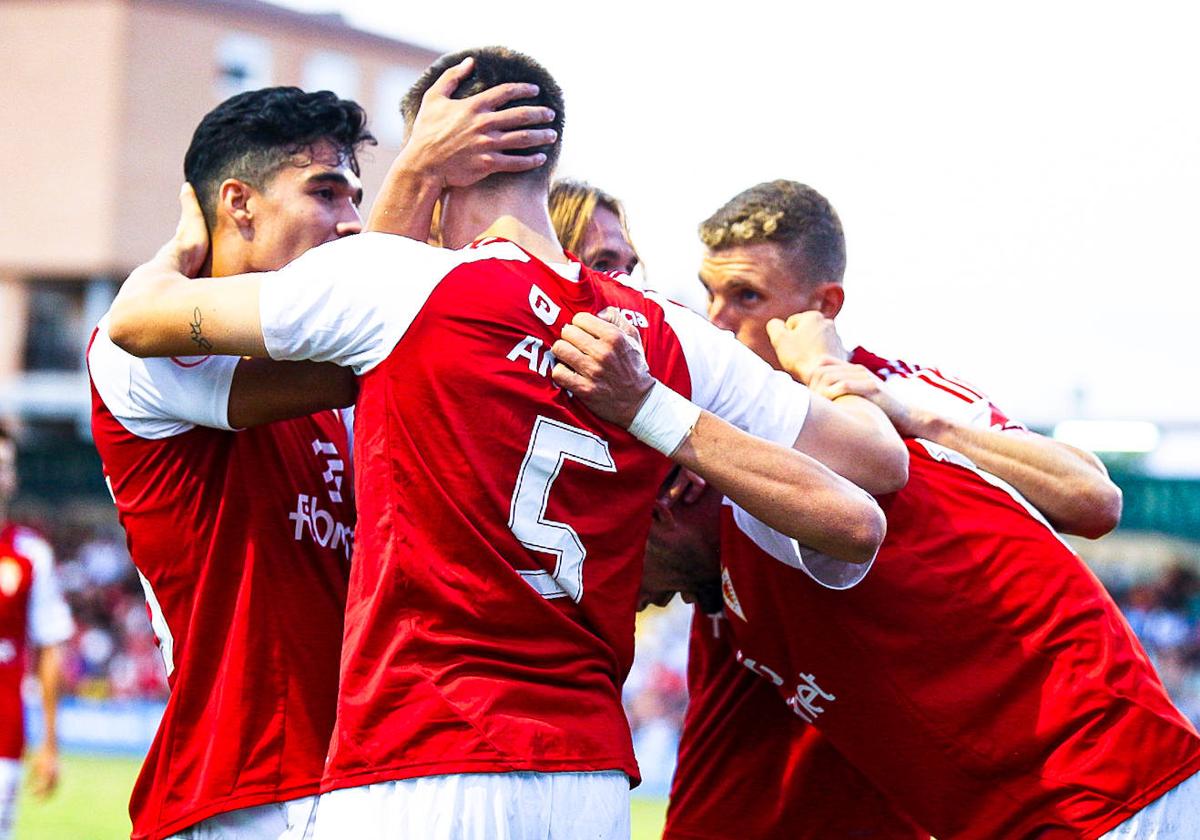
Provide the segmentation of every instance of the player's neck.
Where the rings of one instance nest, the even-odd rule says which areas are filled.
[[[447,195],[442,220],[444,241],[447,247],[460,248],[482,237],[496,236],[514,242],[539,260],[548,263],[566,263],[567,259],[555,233],[548,211],[545,185],[534,181],[530,184],[510,183],[500,187],[470,188],[450,191]]]

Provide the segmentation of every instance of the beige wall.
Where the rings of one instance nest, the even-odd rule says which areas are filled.
[[[271,84],[301,84],[304,61],[318,49],[349,54],[360,67],[359,101],[373,113],[378,73],[397,64],[420,70],[437,54],[311,18],[264,9],[242,9],[203,0],[189,4],[167,0],[3,0],[0,4],[0,95],[7,106],[6,123],[19,129],[0,132],[0,176],[22,200],[0,202],[0,267],[28,274],[122,274],[150,255],[174,228],[184,153],[198,119],[219,101],[216,51],[218,42],[233,30],[259,36],[271,42],[274,61]],[[368,203],[397,149],[394,145],[381,145],[363,156]]]
[[[0,181],[7,185],[7,196],[0,203],[0,268],[70,273],[101,271],[110,258],[110,234],[115,216],[113,185],[121,129],[119,122],[122,76],[122,34],[128,8],[117,0],[5,0],[0,5],[0,101],[5,102],[4,131],[0,133]]]
[[[379,39],[286,24],[259,13],[216,18],[204,10],[150,0],[136,0],[130,23],[128,63],[124,117],[129,136],[121,151],[117,179],[119,183],[118,222],[113,231],[116,257],[132,265],[151,255],[174,228],[183,157],[193,131],[200,118],[220,101],[217,85],[217,45],[222,38],[235,31],[260,37],[272,43],[273,85],[301,85],[304,61],[317,50],[333,50],[352,56],[360,66],[361,95],[358,100],[372,114],[375,77],[386,66],[405,63],[422,70],[435,54],[379,43]],[[398,148],[382,145],[363,156],[364,181],[369,201]]]

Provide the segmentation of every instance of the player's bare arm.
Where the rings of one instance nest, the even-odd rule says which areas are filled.
[[[844,361],[846,354],[832,321],[814,310],[769,323],[767,328],[783,368],[818,394],[831,398],[860,396],[880,407],[902,435],[927,439],[959,451],[986,470],[1015,486],[1061,532],[1096,538],[1112,530],[1119,522],[1122,503],[1121,491],[1111,482],[1102,463],[1092,454],[1034,433],[1013,433],[975,427],[902,400],[870,371]],[[848,405],[855,401],[838,399],[839,405]]]
[[[44,729],[43,740],[30,761],[29,782],[30,791],[37,797],[43,799],[52,794],[57,787],[59,779],[59,761],[57,731],[57,712],[63,667],[62,647],[60,643],[38,647],[36,668],[41,688]]]
[[[882,512],[870,496],[817,461],[798,451],[749,435],[715,416],[694,408],[694,423],[668,454],[677,463],[698,474],[756,518],[780,532],[829,555],[849,562],[862,563],[874,557],[887,528]],[[639,422],[652,427],[650,435],[671,435],[666,423],[644,420],[646,405],[670,390],[650,376],[637,334],[588,313],[579,313],[551,349],[558,361],[552,375],[556,384],[569,390],[598,416],[630,430],[646,441],[636,427]],[[671,391],[664,399],[691,403]],[[661,441],[651,444],[666,452],[672,444]]]
[[[514,155],[510,151],[551,144],[557,138],[554,130],[542,127],[554,118],[553,110],[538,106],[505,107],[511,102],[537,95],[536,85],[514,83],[499,85],[462,100],[450,98],[459,84],[472,70],[474,58],[469,58],[446,71],[426,93],[404,148],[392,164],[370,213],[367,229],[425,240],[428,236],[436,202],[445,188],[468,186],[495,172],[523,172],[545,164],[546,154]]]
[[[229,277],[193,279],[203,265],[208,251],[208,236],[203,214],[191,186],[185,184],[180,191],[181,217],[174,236],[146,263],[134,270],[120,290],[110,310],[109,335],[113,342],[130,354],[141,357],[202,355],[206,354],[266,356],[259,313],[259,279],[257,275],[234,275]]]
[[[1102,462],[1091,453],[1031,432],[1005,432],[974,427],[906,402],[866,368],[831,359],[814,369],[810,382],[813,391],[827,396],[845,393],[857,393],[881,407],[902,434],[934,441],[964,454],[982,468],[1013,485],[1058,531],[1096,539],[1115,528],[1120,518],[1122,498],[1120,489],[1112,483]]]

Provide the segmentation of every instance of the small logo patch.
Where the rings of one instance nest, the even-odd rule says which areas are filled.
[[[721,580],[723,600],[728,609],[743,621],[746,621],[746,619],[735,591],[730,576],[726,567],[722,566],[721,573]]]

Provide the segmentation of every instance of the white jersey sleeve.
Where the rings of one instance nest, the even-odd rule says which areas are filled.
[[[145,439],[163,439],[181,434],[197,426],[229,430],[228,405],[231,382],[240,357],[224,356],[207,356],[140,359],[115,346],[108,335],[108,316],[100,321],[88,355],[88,368],[97,391],[108,409],[128,432]]]
[[[795,443],[807,415],[810,399],[809,390],[786,374],[775,370],[737,340],[731,332],[719,329],[695,313],[654,293],[648,293],[647,297],[663,306],[666,322],[678,339],[688,366],[692,388],[691,398],[694,403],[741,429],[762,438],[790,447]]]
[[[331,242],[308,251],[282,269],[262,275],[260,311],[264,342],[273,359],[327,361],[352,368],[360,376],[388,357],[439,282],[457,265],[472,258],[463,252],[444,250],[400,236],[380,233],[365,233]]]
[[[21,531],[14,540],[14,548],[30,559],[32,566],[32,578],[28,608],[28,636],[35,645],[43,647],[60,643],[73,636],[75,627],[69,608],[63,597],[55,574],[53,550],[46,541],[34,533]]]
[[[758,548],[786,565],[802,570],[819,584],[829,589],[842,590],[851,588],[865,578],[874,562],[874,556],[868,563],[856,564],[837,559],[800,545],[797,541],[772,529],[755,518],[727,498],[722,502],[731,507],[735,524]]]

